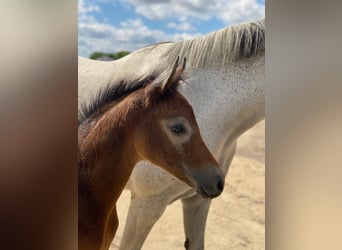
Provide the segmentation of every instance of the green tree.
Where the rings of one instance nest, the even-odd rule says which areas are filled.
[[[104,56],[108,56],[104,53],[100,52],[94,52],[90,55],[90,59],[96,59]]]
[[[95,59],[95,60],[101,57],[108,57],[113,59],[114,60],[120,59],[121,58],[129,54],[131,52],[127,51],[120,51],[118,52],[113,54],[113,53],[96,52],[94,52],[90,55],[90,59]]]
[[[116,60],[121,58],[129,54],[131,52],[127,51],[121,51],[117,52],[115,55],[114,53],[115,57]]]

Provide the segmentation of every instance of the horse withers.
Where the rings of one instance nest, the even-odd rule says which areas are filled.
[[[85,107],[79,120],[78,166],[79,196],[79,250],[108,249],[114,237],[118,224],[116,209],[116,202],[122,192],[136,163],[143,160],[147,160],[161,167],[192,187],[204,198],[214,198],[222,192],[224,185],[224,175],[217,162],[211,154],[203,141],[191,106],[176,89],[182,80],[182,76],[185,66],[185,58],[183,64],[178,65],[178,58],[170,74],[164,77],[166,72],[157,76],[151,76],[137,83],[120,82],[120,84],[104,89],[98,96],[92,104]]]

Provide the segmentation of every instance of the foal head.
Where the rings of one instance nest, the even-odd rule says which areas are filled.
[[[217,162],[209,151],[202,139],[200,133],[191,105],[187,101],[177,90],[185,65],[185,59],[183,65],[178,65],[178,59],[167,79],[157,83],[153,82],[144,89],[145,108],[140,120],[137,125],[135,140],[136,149],[138,153],[142,158],[160,166],[192,187],[202,196],[212,198],[217,196],[222,192],[224,185],[224,176]]]

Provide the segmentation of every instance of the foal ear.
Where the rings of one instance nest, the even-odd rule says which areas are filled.
[[[161,87],[163,91],[164,91],[171,88],[175,89],[179,85],[179,81],[182,79],[182,75],[184,71],[186,62],[186,58],[184,56],[183,64],[179,64],[179,56],[178,56],[176,61],[171,72],[171,73],[167,79],[162,83]]]
[[[155,96],[159,96],[159,95],[164,93],[168,90],[171,89],[175,89],[178,87],[179,83],[182,78],[182,74],[184,71],[186,62],[186,58],[184,58],[183,64],[179,66],[179,56],[178,56],[176,61],[169,76],[165,78],[162,74],[162,79],[167,79],[160,82],[156,79],[145,89],[146,101],[147,104],[151,102]],[[158,83],[153,83],[156,82]]]

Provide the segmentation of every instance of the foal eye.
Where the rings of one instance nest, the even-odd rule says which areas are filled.
[[[184,129],[183,125],[179,124],[176,124],[171,127],[172,132],[174,132],[176,134],[180,134],[185,132],[185,127]]]

